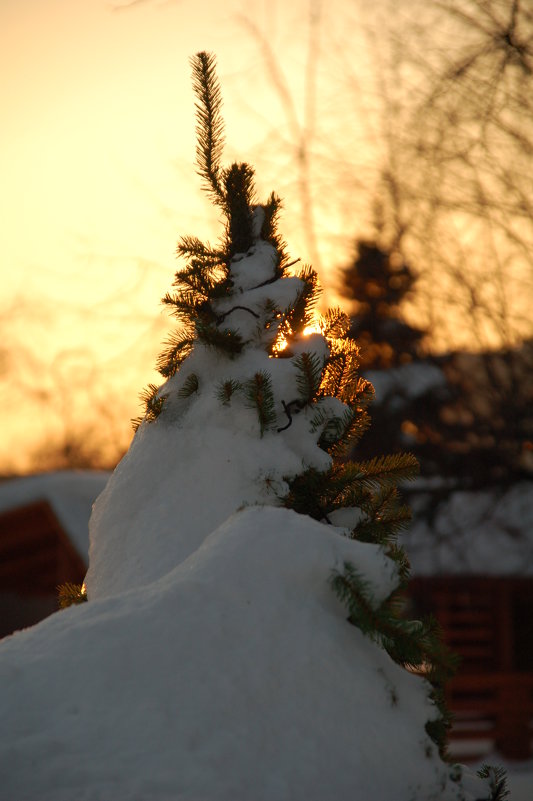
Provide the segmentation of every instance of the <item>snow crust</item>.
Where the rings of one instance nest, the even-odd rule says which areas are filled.
[[[422,727],[436,712],[427,698],[424,682],[398,667],[392,660],[345,620],[346,614],[328,585],[329,574],[350,558],[371,578],[378,597],[387,594],[394,582],[392,564],[376,546],[350,541],[333,528],[284,509],[257,506],[236,513],[207,538],[189,558],[155,582],[111,598],[70,608],[0,643],[0,769],[3,797],[20,801],[131,801],[135,799],[195,801],[325,801],[404,801],[460,798]]]

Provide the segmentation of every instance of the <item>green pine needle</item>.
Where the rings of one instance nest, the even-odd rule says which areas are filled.
[[[87,595],[84,584],[76,584],[67,582],[57,587],[59,607],[62,609],[75,605],[87,602]]]
[[[366,490],[358,495],[361,509],[365,512],[365,518],[356,525],[352,533],[353,538],[365,542],[373,542],[381,544],[391,543],[394,536],[407,527],[412,517],[409,507],[401,504],[399,494],[395,486],[383,487],[375,493],[371,493]]]
[[[283,336],[288,340],[293,335],[302,334],[307,326],[312,325],[314,314],[314,309],[320,293],[317,274],[310,266],[304,266],[297,276],[302,282],[302,287],[294,303],[284,313],[285,320],[282,329]]]
[[[220,161],[224,145],[224,126],[221,113],[222,101],[221,91],[216,72],[216,60],[213,54],[199,52],[191,60],[193,83],[193,89],[197,98],[196,107],[197,126],[196,127],[197,141],[196,156],[199,175],[203,178],[214,201],[221,206],[226,201],[220,181]]]
[[[305,404],[311,404],[317,397],[321,383],[323,363],[317,354],[312,352],[305,352],[294,358],[293,362],[298,372],[296,379],[297,387],[301,398]]]
[[[342,339],[347,333],[350,327],[350,319],[347,314],[338,307],[327,309],[324,315],[319,318],[319,326],[322,333],[327,339]]]
[[[260,371],[255,374],[253,378],[244,385],[244,391],[247,407],[256,409],[260,425],[261,438],[265,431],[275,425],[277,418],[270,374],[264,371]]]
[[[199,319],[196,323],[196,330],[198,338],[205,346],[215,349],[231,358],[241,352],[244,346],[243,340],[238,332],[232,329],[227,328],[221,329],[214,325],[205,324]]]
[[[227,258],[230,259],[238,253],[245,253],[254,243],[252,208],[255,203],[254,176],[254,171],[247,163],[232,164],[223,174],[225,201],[224,209],[227,220],[226,231],[226,248]]]
[[[151,383],[141,392],[140,396],[145,408],[145,414],[132,420],[133,431],[137,431],[143,421],[152,422],[158,418],[168,397],[166,394],[159,395],[160,387]]]
[[[507,788],[507,778],[505,769],[499,767],[495,767],[484,764],[477,773],[480,778],[489,780],[489,785],[491,792],[491,797],[486,801],[503,801],[510,796],[510,792]]]
[[[224,253],[211,247],[209,244],[205,245],[201,240],[193,236],[182,236],[178,242],[176,249],[177,254],[182,257],[198,259],[206,268],[212,269],[220,266],[224,258]]]
[[[327,425],[324,429],[319,440],[319,446],[335,457],[339,457],[344,455],[353,443],[359,439],[367,428],[370,422],[370,418],[364,411],[351,408],[347,408],[341,417],[336,417],[329,421]]]
[[[242,384],[238,381],[234,379],[229,379],[220,383],[216,391],[216,398],[225,406],[229,406],[232,396],[236,393],[242,390]]]
[[[194,373],[190,373],[187,377],[183,385],[180,389],[177,394],[179,398],[184,399],[188,398],[194,393],[198,392],[199,386],[199,381],[198,376]]]
[[[278,232],[278,221],[282,203],[280,198],[273,192],[272,192],[266,204],[263,205],[264,215],[264,219],[261,232],[261,237],[275,248],[278,258],[278,262],[275,275],[276,280],[282,277],[286,274],[286,269],[288,258],[286,251],[286,245]]]
[[[330,357],[323,375],[322,390],[323,394],[339,397],[343,402],[364,407],[373,399],[373,389],[370,383],[360,378],[358,373],[359,365],[359,350],[356,344],[351,340],[336,339],[330,342]],[[364,386],[366,394],[361,393]]]
[[[442,755],[445,750],[445,739],[449,721],[442,698],[441,686],[455,672],[456,662],[444,644],[439,631],[433,620],[423,621],[407,620],[400,616],[401,606],[394,594],[379,604],[373,597],[369,584],[350,562],[345,562],[343,573],[333,571],[330,582],[339,599],[348,607],[349,621],[375,642],[381,645],[398,664],[408,669],[424,673],[435,686],[432,696],[440,712],[439,719],[426,723],[426,731],[438,746]]]
[[[174,332],[167,338],[165,343],[166,347],[158,357],[156,365],[158,371],[166,378],[172,377],[177,371],[184,360],[189,356],[193,349],[194,343],[194,335],[188,327]]]
[[[351,462],[350,470],[358,472],[360,481],[369,488],[376,487],[396,486],[398,482],[413,479],[419,474],[419,463],[412,454],[393,454],[378,457],[362,462]]]

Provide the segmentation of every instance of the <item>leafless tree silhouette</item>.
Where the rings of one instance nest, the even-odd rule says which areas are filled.
[[[300,117],[294,86],[284,73],[276,42],[253,20],[240,21],[251,36],[262,59],[264,72],[278,95],[286,123],[282,131],[291,141],[307,248],[320,270],[324,235],[319,222],[332,208],[353,226],[351,238],[372,238],[385,250],[399,250],[419,272],[417,322],[431,330],[434,347],[508,347],[531,334],[533,217],[530,179],[533,148],[533,11],[518,0],[463,0],[416,2],[403,6],[384,0],[372,7],[356,2],[334,30],[327,9],[316,0],[310,3]],[[317,69],[325,76],[331,97],[318,96]],[[280,136],[278,123],[272,137]],[[330,17],[341,14],[336,6]]]

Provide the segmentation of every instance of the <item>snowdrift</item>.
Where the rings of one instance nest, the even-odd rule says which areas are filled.
[[[460,797],[440,790],[449,769],[439,760],[429,738],[419,736],[426,720],[434,715],[423,681],[403,670],[345,620],[345,612],[328,585],[329,574],[348,559],[362,566],[378,599],[387,596],[395,582],[394,565],[377,546],[350,541],[337,530],[285,509],[252,507],[238,512],[208,537],[199,549],[164,577],[140,589],[68,609],[0,643],[1,706],[0,711],[0,773],[3,798],[19,801],[176,801],[286,801],[297,799],[309,801],[411,801]]]

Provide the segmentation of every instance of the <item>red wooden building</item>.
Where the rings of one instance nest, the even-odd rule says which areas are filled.
[[[441,624],[447,644],[460,658],[460,667],[448,690],[448,704],[455,718],[451,733],[450,752],[461,760],[479,760],[496,752],[509,759],[528,760],[533,753],[533,483],[527,481],[495,495],[488,492],[458,493],[436,514],[432,527],[417,520],[415,502],[415,521],[404,542],[412,562],[414,577],[410,585],[411,613],[433,614]]]
[[[460,669],[448,687],[448,704],[454,715],[450,750],[462,758],[478,760],[494,750],[507,758],[523,760],[532,757],[533,725],[533,579],[519,577],[440,576],[414,580],[409,591],[417,609],[434,615],[440,622],[448,645],[460,658]]]
[[[6,481],[0,484],[0,638],[16,630],[32,625],[58,609],[57,586],[65,582],[82,583],[88,564],[88,522],[93,502],[105,484],[109,474],[80,471],[45,474]]]

